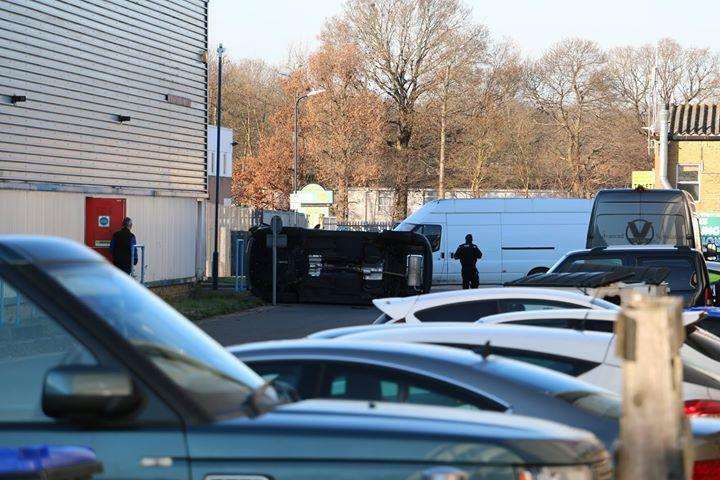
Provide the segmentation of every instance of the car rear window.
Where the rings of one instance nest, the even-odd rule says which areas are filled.
[[[676,213],[662,214],[635,213],[601,214],[596,216],[591,246],[636,245],[655,245],[659,244],[668,245],[688,245],[687,230],[685,217],[681,214]],[[619,209],[622,204],[616,203],[614,207]],[[679,203],[677,208],[681,208]]]
[[[638,257],[638,266],[647,267],[664,267],[668,269],[670,273],[666,279],[670,292],[693,292],[697,290],[698,286],[698,279],[696,266],[691,258],[684,256],[672,255],[674,256],[657,256],[642,258],[644,257]]]
[[[413,315],[422,322],[473,322],[486,316],[497,314],[499,309],[497,300],[480,300],[443,305],[416,311]]]

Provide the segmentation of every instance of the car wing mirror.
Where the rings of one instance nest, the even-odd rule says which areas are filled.
[[[46,373],[42,395],[42,410],[48,416],[61,419],[94,420],[109,420],[126,416],[134,412],[141,404],[142,398],[129,374],[123,370],[97,366],[67,365],[53,368]]]

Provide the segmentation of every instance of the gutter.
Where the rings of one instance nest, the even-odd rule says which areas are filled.
[[[669,114],[668,107],[666,104],[659,113],[659,156],[658,175],[661,188],[668,189],[673,189],[668,179],[668,154],[669,132]]]

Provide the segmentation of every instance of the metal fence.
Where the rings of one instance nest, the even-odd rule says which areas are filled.
[[[219,265],[219,276],[224,277],[230,276],[233,270],[232,257],[233,246],[232,241],[232,232],[247,232],[254,226],[270,223],[272,217],[276,215],[280,216],[284,226],[307,228],[307,219],[305,215],[297,212],[266,210],[249,207],[226,205],[220,205],[218,213],[219,236],[218,241]],[[212,255],[214,246],[214,234],[215,208],[214,204],[208,204],[206,211],[206,276],[211,272]]]
[[[397,226],[398,222],[377,222],[353,221],[339,222],[335,217],[325,217],[323,220],[323,229],[329,230],[346,231],[361,231],[378,232],[386,230],[391,230]]]

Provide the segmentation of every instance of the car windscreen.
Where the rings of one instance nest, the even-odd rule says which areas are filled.
[[[589,247],[621,245],[690,245],[687,236],[689,232],[684,215],[674,212],[659,214],[633,213],[606,213],[596,215],[592,238]]]
[[[155,365],[189,396],[210,414],[220,416],[241,412],[241,404],[258,388],[265,383],[262,379],[188,320],[129,276],[107,263],[88,263],[58,264],[48,267],[49,274],[66,289],[94,312],[141,354]]]

